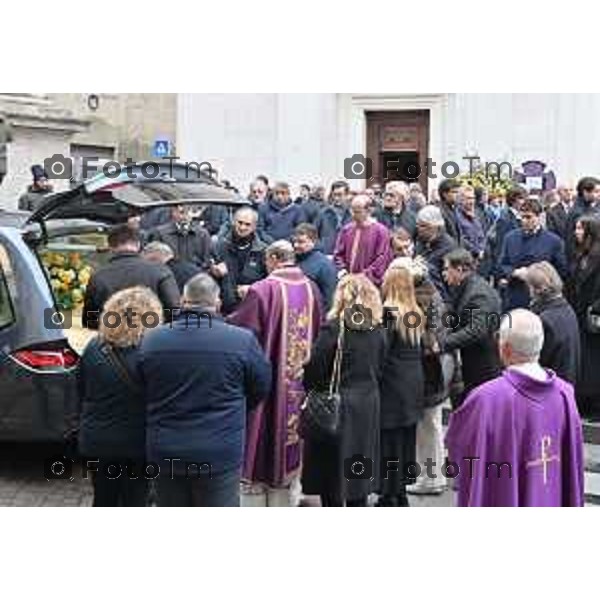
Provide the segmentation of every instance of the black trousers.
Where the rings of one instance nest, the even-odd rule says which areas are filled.
[[[143,507],[147,505],[149,481],[137,472],[135,479],[130,476],[124,466],[130,462],[118,459],[105,459],[99,461],[98,470],[92,473],[92,478],[94,494],[93,507]],[[108,469],[108,465],[112,466],[121,465],[121,471],[117,468]]]
[[[325,494],[327,495],[321,495],[321,503],[322,507],[344,507],[344,502],[341,497],[332,495]],[[350,500],[347,500],[345,504],[346,507],[367,507],[367,497],[362,497],[362,498]]]
[[[240,507],[240,471],[236,469],[219,473],[213,473],[211,477],[204,475],[200,477],[180,476],[166,477],[160,477],[157,482],[158,506],[167,507]]]

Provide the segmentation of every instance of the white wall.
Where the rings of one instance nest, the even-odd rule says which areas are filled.
[[[485,161],[510,161],[517,169],[525,160],[540,159],[547,163],[561,181],[574,183],[583,175],[600,174],[600,94],[211,94],[182,94],[179,98],[177,146],[180,154],[187,160],[211,160],[243,191],[256,173],[265,173],[273,179],[284,179],[293,184],[328,182],[343,176],[343,159],[357,152],[364,153],[366,149],[366,131],[365,110],[411,110],[423,108],[430,110],[430,155],[438,164],[439,182],[441,162],[452,160],[466,167],[468,163],[462,160],[466,153],[475,152]]]
[[[538,159],[544,161],[560,181],[575,183],[581,176],[593,174],[600,175],[600,94],[450,94],[446,127],[447,151],[448,156],[459,154],[467,149],[477,150],[482,159],[489,161],[508,160],[518,168],[526,160]]]
[[[342,168],[336,169],[338,133],[336,119],[337,107],[335,94],[181,94],[179,98],[177,146],[179,155],[184,160],[207,160],[243,191],[257,174],[265,174],[273,180],[284,180],[294,185],[306,182],[315,184],[321,181],[322,172],[342,172]]]
[[[7,173],[0,187],[0,208],[16,209],[18,205],[18,199],[32,182],[31,165],[36,164],[43,165],[44,159],[49,158],[57,153],[61,153],[65,156],[69,156],[71,134],[63,134],[44,129],[31,129],[18,127],[12,130],[13,140],[7,146]],[[55,191],[59,191],[68,188],[68,182],[60,180],[53,181]]]

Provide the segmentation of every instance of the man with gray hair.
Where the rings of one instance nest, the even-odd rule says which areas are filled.
[[[471,393],[463,405],[451,415],[446,440],[453,472],[458,484],[458,505],[463,506],[521,506],[542,507],[583,506],[584,497],[582,425],[576,406],[573,386],[539,365],[539,359],[544,341],[543,326],[539,316],[520,308],[505,316],[500,326],[499,352],[506,370],[501,376],[480,386]]]
[[[302,450],[298,429],[300,407],[304,401],[303,366],[307,361],[322,320],[320,295],[316,286],[295,263],[295,253],[291,242],[281,240],[270,245],[265,252],[268,277],[252,285],[239,307],[229,318],[230,322],[253,331],[275,368],[273,379],[275,383],[269,398],[249,415],[243,478],[248,484],[243,500],[245,505],[288,506],[296,502],[293,492],[300,474]]]
[[[169,244],[158,241],[153,241],[145,245],[142,251],[142,256],[147,260],[154,263],[166,265],[172,272],[180,292],[182,292],[186,283],[195,276],[202,272],[202,269],[193,263],[175,258],[175,252]]]
[[[382,206],[374,211],[374,217],[391,231],[401,227],[408,231],[413,239],[416,233],[416,215],[407,203],[409,191],[407,184],[401,181],[392,181],[387,183],[383,197]]]
[[[159,326],[144,337],[141,346],[140,373],[143,386],[142,394],[146,407],[146,453],[148,460],[156,463],[160,469],[158,481],[158,504],[164,506],[239,506],[239,491],[247,413],[268,396],[271,385],[271,371],[269,363],[253,334],[249,331],[226,323],[219,314],[220,302],[218,285],[208,274],[199,274],[185,285],[182,311],[172,323]]]
[[[416,254],[426,261],[430,279],[446,303],[451,299],[443,277],[444,257],[457,247],[457,242],[446,232],[444,217],[438,206],[428,205],[420,210],[417,216],[417,235]]]

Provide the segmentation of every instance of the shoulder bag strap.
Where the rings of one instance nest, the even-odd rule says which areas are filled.
[[[132,377],[122,358],[115,352],[109,343],[103,343],[101,350],[117,374],[119,378],[129,389],[135,396],[141,396],[141,387]]]
[[[337,340],[337,344],[329,390],[329,395],[339,394],[341,375],[341,368],[343,353],[344,324],[341,320],[339,325],[340,329]]]

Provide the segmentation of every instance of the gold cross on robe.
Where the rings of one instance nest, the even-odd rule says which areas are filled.
[[[543,480],[545,486],[548,482],[548,464],[552,462],[560,462],[560,457],[557,455],[549,455],[548,453],[552,444],[552,440],[551,436],[543,436],[540,443],[541,457],[526,464],[527,468],[538,466],[542,466],[543,472]]]

